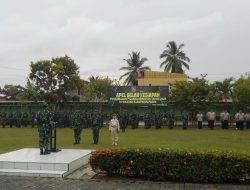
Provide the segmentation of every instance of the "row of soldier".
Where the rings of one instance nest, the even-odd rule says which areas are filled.
[[[227,129],[231,120],[236,122],[236,129],[242,130],[244,126],[245,121],[247,128],[250,128],[250,114],[249,112],[245,114],[240,111],[234,115],[230,115],[225,109],[220,115],[221,116],[216,116],[215,112],[212,110],[205,114],[200,112],[195,116],[191,116],[187,113],[183,113],[182,116],[177,118],[174,114],[155,112],[157,113],[146,112],[143,117],[137,113],[133,113],[129,115],[127,111],[123,111],[116,113],[118,117],[122,131],[124,132],[128,125],[131,125],[131,129],[135,129],[139,127],[139,123],[142,119],[144,122],[144,126],[147,130],[153,126],[157,129],[161,128],[163,125],[167,125],[172,130],[178,121],[185,130],[189,125],[189,121],[193,121],[196,120],[198,128],[202,128],[205,120],[206,120],[210,129],[214,129],[215,122],[220,120],[222,129]],[[4,111],[1,114],[2,127],[5,127],[8,123],[11,128],[15,124],[17,128],[22,126],[26,127],[29,123],[33,127],[37,125],[37,120],[38,114],[34,112],[29,114],[26,112],[23,113],[19,112],[13,113],[11,112],[7,115]],[[54,120],[57,124],[58,127],[67,127],[71,126],[72,122],[71,116],[74,115],[74,112],[54,112],[53,115]],[[92,122],[93,112],[81,111],[79,109],[79,114],[83,128],[87,128],[91,127]],[[104,120],[110,120],[111,116],[100,114],[101,122],[101,126],[103,126]]]

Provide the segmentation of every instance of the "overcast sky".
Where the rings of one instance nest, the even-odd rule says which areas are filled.
[[[238,77],[246,72],[250,72],[250,0],[245,0],[0,0],[0,86],[7,84],[19,84],[24,85],[29,72],[30,61],[36,61],[68,54],[80,67],[81,78],[86,79],[91,75],[106,76],[117,78],[123,73],[118,69],[126,64],[122,59],[128,57],[128,53],[132,51],[140,51],[142,56],[149,58],[146,64],[154,70],[160,70],[160,61],[159,57],[168,42],[174,40],[179,44],[184,43],[184,51],[191,60],[190,69],[187,74],[193,77],[201,74],[208,73],[208,79],[212,81],[231,76]]]

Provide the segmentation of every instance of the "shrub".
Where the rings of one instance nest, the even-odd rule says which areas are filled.
[[[213,183],[238,182],[243,182],[249,179],[250,173],[250,157],[247,155],[237,154],[230,152],[202,152],[180,151],[165,149],[152,150],[150,149],[123,149],[119,150],[103,149],[92,152],[90,159],[91,168],[95,171],[105,171],[110,175],[121,175],[126,176],[141,177],[149,180],[166,181],[194,182]]]

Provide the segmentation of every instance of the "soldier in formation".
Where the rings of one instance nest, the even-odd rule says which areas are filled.
[[[2,112],[1,116],[2,128],[6,128],[5,127],[7,123],[7,116],[6,112]]]
[[[155,127],[156,129],[160,129],[162,126],[162,122],[163,118],[161,114],[159,112],[155,114]]]
[[[188,127],[188,122],[189,118],[187,113],[184,113],[182,116],[182,125],[183,129],[187,129]]]
[[[230,116],[227,110],[225,109],[220,115],[221,124],[221,128],[224,129],[228,129],[229,124],[229,120]]]
[[[248,111],[249,112],[245,114],[246,125],[247,129],[250,129],[250,112]]]
[[[122,111],[120,115],[119,113],[119,120],[122,132],[125,132],[126,127],[127,129],[127,123],[128,123],[127,119],[128,121],[128,117],[125,111]]]
[[[235,116],[236,124],[236,129],[239,130],[243,130],[244,128],[244,122],[245,116],[243,112],[242,111],[241,109],[238,113],[237,112]]]
[[[171,129],[175,128],[174,127],[175,115],[173,114],[169,114],[168,117],[168,127]]]
[[[71,115],[71,120],[72,128],[74,131],[74,135],[75,143],[73,144],[80,144],[81,138],[82,126],[82,122],[81,115],[80,111],[77,111]]]
[[[196,119],[198,124],[198,128],[201,129],[202,129],[203,123],[203,115],[200,111],[196,116]]]
[[[98,144],[99,140],[99,133],[101,126],[101,119],[100,115],[96,109],[93,114],[92,121],[92,125],[93,137],[94,144]]]
[[[207,113],[208,122],[208,126],[212,131],[214,129],[214,125],[216,116],[215,112],[212,110],[211,111]]]
[[[146,113],[144,116],[144,120],[145,124],[144,128],[147,129],[151,128],[151,117],[149,113]]]
[[[8,116],[10,128],[12,128],[14,124],[14,115],[12,111],[10,111]]]

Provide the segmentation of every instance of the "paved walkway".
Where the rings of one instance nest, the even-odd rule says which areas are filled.
[[[250,190],[250,186],[240,185],[212,185],[196,184],[174,183],[160,182],[138,181],[129,181],[95,180],[85,179],[81,180],[69,179],[45,178],[24,177],[8,176],[0,176],[0,190],[19,190],[23,189],[36,190],[58,190],[56,189],[63,190],[169,190],[228,190]]]

